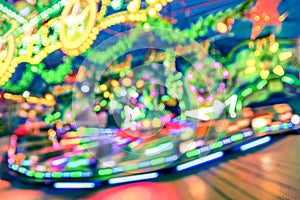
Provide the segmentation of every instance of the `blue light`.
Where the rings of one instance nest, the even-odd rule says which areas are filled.
[[[113,178],[108,180],[109,185],[110,184],[114,184],[130,182],[142,180],[157,178],[159,176],[157,172],[152,172],[154,173],[150,173],[135,175],[123,177]]]
[[[220,151],[209,155],[192,161],[182,164],[181,164],[176,167],[176,171],[181,171],[198,165],[206,163],[212,160],[214,160],[223,156],[224,155],[223,151]]]
[[[271,137],[270,136],[266,136],[266,137],[261,138],[246,144],[241,146],[240,149],[242,151],[244,151],[257,146],[264,144],[270,141],[271,139]]]
[[[95,187],[95,183],[91,182],[56,182],[58,183],[54,183],[54,188],[61,189],[80,189],[89,188],[93,188]]]

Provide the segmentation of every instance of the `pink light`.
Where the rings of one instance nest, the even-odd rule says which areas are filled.
[[[66,114],[66,119],[67,121],[71,120],[72,114],[69,110]]]
[[[137,106],[138,108],[143,109],[144,109],[144,105],[140,103],[138,103]]]
[[[207,103],[209,103],[213,101],[214,97],[214,95],[210,95],[206,100]]]
[[[196,93],[196,89],[194,85],[189,85],[190,89],[192,93]]]
[[[203,140],[200,140],[196,141],[196,147],[199,147],[204,145],[205,143],[205,141]]]
[[[220,62],[213,62],[212,65],[213,68],[222,68],[222,63]]]
[[[188,72],[188,76],[187,77],[188,81],[191,81],[193,78],[193,72]]]
[[[155,85],[157,84],[157,82],[156,78],[152,78],[151,81],[152,84]]]
[[[143,76],[144,81],[145,80],[149,79],[151,75],[147,73],[146,72]]]
[[[223,83],[221,83],[217,90],[218,93],[220,93],[224,90],[225,86],[225,84]]]
[[[137,99],[133,98],[130,98],[131,102],[135,104],[137,103]]]
[[[225,87],[225,83],[221,83],[219,87],[224,89]]]
[[[202,95],[198,95],[197,98],[197,99],[200,103],[204,103],[204,99]]]
[[[204,68],[204,65],[201,63],[200,63],[196,65],[195,64],[194,69],[199,70]]]
[[[153,97],[156,95],[156,90],[154,89],[153,88],[150,92],[150,96]]]
[[[224,69],[223,72],[223,77],[224,79],[228,79],[229,77],[229,71],[226,69]]]

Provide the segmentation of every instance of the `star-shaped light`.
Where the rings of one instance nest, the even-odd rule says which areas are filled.
[[[280,19],[279,18],[279,14],[277,9],[280,2],[280,0],[257,0],[256,5],[251,9],[247,15],[248,19],[250,19],[253,23],[251,37],[251,39],[255,39],[260,33],[264,28],[267,25],[280,25],[281,23]]]

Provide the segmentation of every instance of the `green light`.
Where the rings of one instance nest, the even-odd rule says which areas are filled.
[[[138,165],[136,164],[130,164],[132,165],[125,166],[126,170],[127,171],[134,170],[138,169]]]
[[[262,127],[258,129],[259,130],[257,131],[261,133],[267,131],[265,129],[267,128],[264,127]]]
[[[30,177],[34,176],[34,173],[31,171],[29,171],[26,175]]]
[[[171,98],[167,95],[163,95],[161,98],[162,101],[167,101]]]
[[[210,145],[211,150],[215,149],[220,148],[224,145],[223,144],[221,141],[216,141],[218,142],[215,142],[211,144]]]
[[[279,125],[273,125],[271,128],[272,131],[278,131],[279,129]]]
[[[243,134],[234,134],[236,135],[232,135],[231,138],[232,141],[235,142],[243,139]]]
[[[53,178],[61,178],[62,177],[62,173],[60,172],[53,172],[52,175]]]
[[[60,112],[56,112],[53,116],[56,120],[57,119],[61,117],[61,113]]]
[[[107,101],[106,100],[102,100],[100,104],[103,108],[104,107],[107,105]]]
[[[98,173],[100,176],[111,175],[112,173],[112,169],[111,168],[107,168],[105,169],[100,169],[98,172]]]
[[[163,158],[158,158],[151,160],[151,164],[152,166],[157,165],[164,163],[165,159]]]
[[[199,149],[195,149],[195,150],[190,151],[186,153],[186,157],[188,157],[188,158],[200,155],[200,150]]]
[[[82,172],[71,172],[71,177],[74,178],[78,178],[82,176]]]
[[[20,167],[19,170],[20,173],[23,173],[27,170],[23,167]]]
[[[89,149],[99,146],[99,143],[97,142],[89,142],[91,143],[86,143],[79,146],[78,149],[80,150]]]
[[[253,90],[251,89],[253,88],[248,88],[244,90],[241,94],[244,98],[245,97],[251,94]]]
[[[287,123],[284,123],[283,126],[284,129],[288,129],[289,127]]]
[[[261,80],[257,85],[257,89],[261,90],[268,82],[267,80]]]
[[[240,101],[238,102],[236,107],[237,111],[240,111],[242,108],[242,102]]]
[[[291,85],[295,83],[294,79],[290,77],[286,76],[283,76],[281,79],[282,81],[286,83],[291,84]]]
[[[15,170],[17,170],[18,166],[16,165],[12,165],[12,169]]]
[[[99,112],[101,109],[101,107],[99,106],[95,106],[94,108],[94,112]]]
[[[44,178],[44,173],[40,172],[35,172],[34,175],[35,178]]]

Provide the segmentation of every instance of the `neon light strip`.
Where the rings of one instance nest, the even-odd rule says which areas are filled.
[[[209,162],[209,161],[214,160],[223,156],[224,155],[223,151],[219,151],[219,152],[214,153],[210,155],[197,159],[183,164],[179,165],[176,167],[176,171],[181,171],[195,166]]]
[[[110,184],[114,184],[130,182],[142,180],[144,180],[156,178],[160,175],[156,172],[152,172],[154,173],[150,173],[137,175],[122,177],[109,179],[108,182]]]
[[[56,182],[58,183],[54,183],[54,188],[61,189],[74,189],[89,188],[93,188],[95,187],[95,183],[91,182]]]
[[[244,151],[257,146],[264,144],[270,141],[271,139],[271,137],[269,136],[265,136],[267,137],[264,137],[249,143],[241,146],[240,149],[242,151]]]

